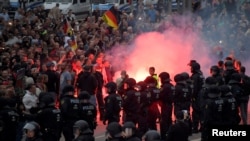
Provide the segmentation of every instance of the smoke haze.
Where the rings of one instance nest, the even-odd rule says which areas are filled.
[[[128,72],[129,76],[134,78],[138,81],[143,80],[149,75],[148,69],[152,66],[156,68],[156,73],[158,74],[164,71],[170,73],[170,77],[173,79],[174,75],[178,73],[185,72],[183,71],[190,73],[190,67],[187,65],[190,60],[196,60],[201,64],[201,69],[205,75],[205,76],[209,75],[209,70],[210,66],[218,63],[211,60],[213,60],[210,55],[210,50],[204,39],[199,32],[199,30],[193,26],[191,18],[188,18],[183,16],[181,17],[173,18],[167,22],[161,25],[160,32],[150,32],[144,33],[138,36],[131,45],[127,46],[123,46],[115,47],[112,51],[112,57],[111,62],[115,68],[119,68],[115,78],[119,77],[120,73],[119,70],[125,70]]]

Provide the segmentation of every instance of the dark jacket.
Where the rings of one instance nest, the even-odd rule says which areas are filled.
[[[179,121],[170,127],[168,132],[166,141],[188,141],[189,133],[189,128],[188,124],[182,121]]]
[[[89,92],[89,94],[93,95],[93,93],[94,95],[97,88],[98,84],[97,80],[95,76],[90,73],[92,72],[82,72],[78,74],[77,85],[78,89],[80,89],[80,91],[85,91]]]

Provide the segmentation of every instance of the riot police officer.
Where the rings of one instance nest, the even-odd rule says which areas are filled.
[[[150,100],[150,103],[148,107],[148,125],[149,129],[153,130],[157,130],[156,124],[157,120],[160,116],[160,112],[158,107],[160,94],[160,89],[157,88],[157,82],[155,78],[151,76],[148,76],[144,81],[147,85],[148,87],[147,92],[148,90],[148,96]]]
[[[223,77],[220,72],[220,68],[216,65],[212,66],[211,65],[210,72],[211,76],[217,79],[217,85],[220,85],[218,86],[225,84],[224,78]]]
[[[165,72],[161,72],[159,75],[160,80],[161,84],[161,90],[159,99],[161,108],[161,116],[160,127],[161,139],[164,140],[166,139],[166,134],[169,128],[172,124],[172,118],[173,102],[174,86],[170,81],[171,81],[169,73]]]
[[[137,98],[140,98],[140,93],[136,93],[135,87],[136,83],[136,80],[133,78],[129,78],[125,81],[124,85],[125,84],[124,88],[125,90],[125,94],[123,100],[123,110],[125,114],[125,118],[124,122],[131,121],[135,123],[133,124],[137,124],[137,115],[138,115],[140,99]]]
[[[144,81],[140,81],[136,84],[137,92],[135,93],[140,93],[135,95],[140,95],[140,107],[138,113],[138,129],[137,127],[138,132],[138,134],[137,132],[139,138],[143,138],[142,137],[148,130],[148,121],[147,123],[148,115],[148,107],[150,103],[150,97],[147,97],[148,92],[147,89],[147,85]]]
[[[122,134],[122,126],[118,123],[120,122],[112,122],[109,124],[108,125],[106,129],[107,133],[106,131],[107,134],[106,135],[106,141],[122,141],[124,140]]]
[[[108,82],[105,86],[107,94],[108,92],[108,96],[106,96],[104,100],[105,101],[104,118],[103,123],[105,126],[107,121],[109,125],[112,122],[119,122],[120,120],[120,114],[122,103],[122,98],[116,93],[117,89],[117,87],[116,83],[112,82]]]
[[[76,121],[80,119],[79,111],[80,109],[80,103],[79,99],[74,97],[74,87],[71,85],[66,85],[63,90],[62,93],[63,94],[60,100],[60,108],[62,116],[63,122],[63,134],[65,138],[65,141],[72,141],[73,137],[73,126]]]
[[[33,121],[29,121],[31,122],[26,123],[23,128],[23,129],[25,133],[24,141],[44,141],[41,136],[40,127],[40,126],[37,122]]]
[[[224,101],[223,114],[223,125],[227,125],[225,126],[231,125],[229,126],[234,125],[238,125],[240,123],[241,119],[239,113],[239,109],[237,107],[237,102],[235,98],[232,93],[229,85],[222,85],[221,87],[220,85],[221,96]]]
[[[231,78],[231,75],[235,73],[238,73],[234,66],[233,61],[231,60],[226,60],[224,63],[225,69],[223,73],[223,77],[225,81],[225,84],[228,84]]]
[[[161,141],[161,137],[159,133],[158,134],[157,130],[149,130],[149,132],[148,130],[144,136],[145,141]]]
[[[135,124],[133,122],[129,121],[127,122],[125,122],[122,127],[124,140],[127,141],[140,141],[140,139],[136,134],[136,129],[137,131]]]
[[[174,109],[175,109],[174,111],[175,115],[178,111],[187,110],[189,112],[190,112],[191,100],[191,92],[190,88],[186,83],[185,79],[182,74],[176,74],[174,77],[174,79],[176,83],[175,87],[174,100]]]
[[[191,73],[192,73],[191,77],[190,77],[193,83],[192,100],[192,110],[193,108],[192,115],[193,129],[193,133],[197,133],[199,130],[199,126],[201,126],[201,110],[199,104],[200,104],[199,97],[200,92],[204,83],[204,77],[202,71],[200,69],[200,64],[198,62],[194,62],[190,64],[191,68]]]
[[[204,141],[208,140],[209,133],[210,131],[209,126],[217,126],[222,125],[223,121],[224,122],[223,118],[223,114],[224,100],[220,97],[221,95],[220,91],[219,86],[213,85],[214,86],[210,86],[208,90],[208,97],[205,102],[206,103],[204,111],[204,121],[203,125],[202,136],[201,134],[202,141]]]
[[[75,138],[73,141],[95,141],[95,139],[93,135],[93,133],[88,124],[89,123],[83,120],[79,120],[75,122],[73,128],[73,130]]]
[[[96,130],[97,122],[97,117],[96,119],[97,115],[97,111],[96,106],[89,102],[90,96],[90,94],[86,91],[84,91],[80,93],[78,97],[80,101],[80,119],[86,121],[88,123],[89,127],[92,131],[93,133],[94,131],[95,128]]]
[[[62,121],[61,116],[61,111],[55,107],[56,98],[56,94],[54,97],[52,93],[42,93],[39,98],[40,105],[43,105],[39,108],[42,108],[38,111],[37,116],[37,121],[41,128],[40,128],[42,135],[43,140],[50,141],[59,141],[61,136]]]

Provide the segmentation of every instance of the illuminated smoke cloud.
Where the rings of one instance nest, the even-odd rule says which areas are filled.
[[[188,65],[187,65],[190,60],[197,60],[201,64],[201,68],[205,76],[209,75],[209,67],[217,62],[212,62],[211,57],[209,57],[209,48],[206,44],[200,33],[192,26],[191,22],[191,18],[179,17],[171,20],[175,22],[169,22],[165,23],[162,27],[166,28],[161,30],[163,32],[150,32],[142,34],[136,38],[133,44],[129,46],[116,47],[112,51],[112,56],[111,62],[115,68],[119,68],[115,78],[119,77],[120,73],[119,71],[123,69],[127,71],[130,77],[134,77],[138,81],[143,80],[149,75],[148,70],[149,67],[154,66],[156,69],[156,73],[158,74],[163,71],[169,72],[172,79],[173,80],[174,75],[185,71],[190,73],[190,69]]]

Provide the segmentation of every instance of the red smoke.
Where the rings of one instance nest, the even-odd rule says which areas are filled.
[[[201,69],[205,75],[208,75],[209,70],[208,69],[211,65],[209,55],[209,50],[207,46],[197,30],[192,26],[190,26],[188,18],[178,18],[177,21],[179,22],[177,26],[171,23],[165,25],[168,29],[162,32],[150,32],[142,34],[136,38],[134,42],[131,46],[125,47],[119,47],[112,51],[113,56],[112,63],[114,66],[119,65],[117,68],[127,70],[129,76],[134,78],[138,81],[143,80],[149,75],[148,69],[152,66],[155,67],[157,75],[163,71],[170,73],[170,77],[173,79],[174,75],[185,71],[190,73],[190,69],[188,65],[187,65],[190,60],[197,60],[201,65]],[[116,78],[120,76],[120,72],[117,72]],[[122,64],[124,66],[120,66]]]

